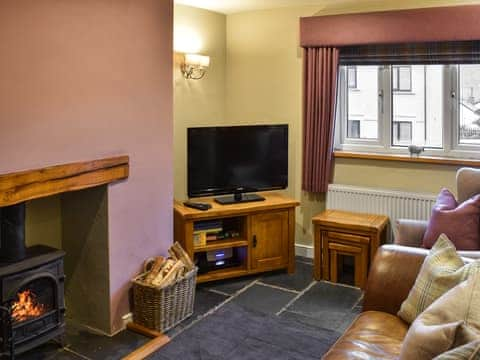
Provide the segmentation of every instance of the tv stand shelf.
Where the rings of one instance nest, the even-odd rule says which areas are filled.
[[[266,200],[256,202],[221,205],[212,198],[202,198],[194,200],[211,204],[212,208],[206,211],[202,211],[186,207],[180,201],[175,201],[174,208],[174,226],[175,240],[181,244],[192,258],[198,253],[229,248],[236,248],[241,250],[241,265],[233,267],[210,271],[197,277],[198,283],[241,276],[280,269],[287,269],[289,273],[293,273],[295,269],[295,256],[294,251],[295,235],[295,209],[299,202],[276,192],[267,192],[259,194]],[[227,223],[237,225],[240,236],[228,239],[210,241],[204,246],[194,247],[193,239],[194,223],[206,220],[223,220]]]
[[[232,248],[237,247],[244,247],[248,246],[248,241],[246,240],[241,239],[237,238],[238,239],[230,239],[213,241],[207,245],[198,247],[194,247],[194,253],[222,249],[230,247]]]

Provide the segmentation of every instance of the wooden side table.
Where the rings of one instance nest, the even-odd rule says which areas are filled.
[[[337,282],[338,278],[337,260],[339,255],[355,257],[355,285],[363,289],[365,287],[369,266],[379,246],[385,242],[387,226],[389,220],[387,216],[381,215],[358,213],[335,210],[327,210],[315,216],[312,220],[315,228],[314,233],[315,258],[314,259],[314,276],[316,280],[328,280],[333,282]]]

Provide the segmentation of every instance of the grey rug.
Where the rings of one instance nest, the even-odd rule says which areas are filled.
[[[318,359],[327,351],[340,335],[338,332],[303,323],[291,318],[280,317],[259,312],[242,306],[233,302],[230,302],[184,331],[158,352],[151,355],[148,359],[167,360],[175,359],[190,360],[217,360],[221,359],[238,360],[303,360]]]

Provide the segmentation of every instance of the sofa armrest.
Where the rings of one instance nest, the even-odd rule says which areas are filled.
[[[402,303],[407,297],[416,280],[419,271],[429,251],[425,249],[394,245],[383,245],[377,252],[369,272],[363,306],[363,311],[381,311],[396,315]]]
[[[424,235],[428,225],[428,221],[419,220],[403,219],[398,219],[396,222],[394,243],[398,245],[417,247],[421,247]]]

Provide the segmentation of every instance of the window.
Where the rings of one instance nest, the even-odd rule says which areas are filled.
[[[408,153],[408,145],[412,144],[425,146],[427,156],[478,157],[480,146],[480,65],[412,65],[402,65],[379,66],[365,65],[340,67],[338,104],[337,109],[336,148],[351,151],[402,153]],[[355,88],[351,78],[355,73]]]
[[[459,88],[460,90],[458,108],[459,106],[459,127],[458,131],[459,135],[458,140],[461,145],[480,145],[480,65],[459,65]]]
[[[413,88],[412,83],[409,79],[410,92],[398,91],[393,89],[391,105],[392,111],[391,120],[393,124],[398,123],[402,124],[409,123],[411,134],[409,140],[392,137],[391,146],[407,146],[413,143],[426,146],[432,148],[441,148],[443,139],[442,123],[443,115],[443,84],[444,78],[442,65],[414,65],[409,68],[409,78],[412,77],[416,80]],[[392,84],[397,69],[394,65],[392,68]],[[408,125],[400,125],[405,128]],[[392,127],[395,133],[395,126]],[[400,135],[400,131],[396,134]]]
[[[347,118],[347,138],[352,139],[376,140],[378,137],[378,103],[377,99],[378,85],[376,81],[369,81],[369,79],[375,78],[378,73],[378,66],[363,66],[361,67],[349,67],[347,73],[348,80],[353,72],[355,74],[356,84],[355,88],[348,87],[348,91],[346,108]],[[350,86],[350,79],[348,83]]]
[[[412,91],[412,74],[410,66],[392,66],[392,87],[393,91],[404,92],[408,92]]]
[[[412,123],[407,121],[394,121],[393,124],[393,135],[394,143],[402,144],[401,143],[411,144],[412,138]]]
[[[349,89],[356,89],[357,87],[357,70],[355,66],[348,67],[347,73],[348,81],[347,79]]]

